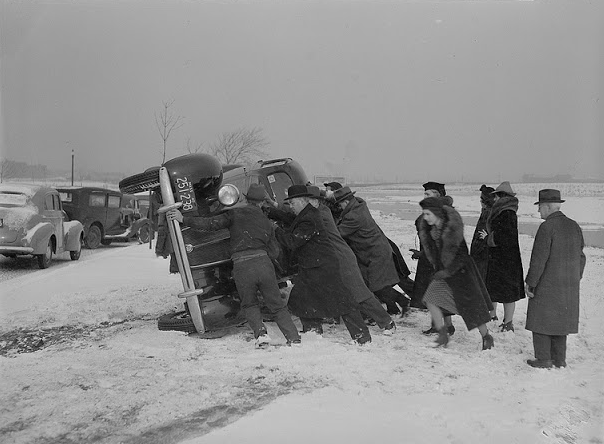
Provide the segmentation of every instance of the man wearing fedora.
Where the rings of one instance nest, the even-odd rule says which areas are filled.
[[[562,200],[559,191],[554,189],[544,189],[539,191],[538,210],[543,221],[536,234],[531,255],[529,270],[525,280],[526,292],[529,297],[527,313],[526,328],[533,332],[533,341],[535,358],[527,361],[528,365],[537,368],[566,367],[566,349],[567,335],[578,333],[580,280],[583,274],[586,258],[583,252],[584,242],[582,231],[578,224],[560,211]]]
[[[230,235],[231,258],[233,263],[233,276],[247,322],[254,333],[257,348],[267,348],[271,341],[264,324],[257,293],[261,292],[265,304],[286,339],[288,345],[301,343],[300,335],[292,320],[285,301],[281,296],[276,278],[274,266],[269,255],[273,256],[275,252],[273,247],[277,246],[273,224],[263,213],[261,206],[268,197],[265,187],[259,184],[251,184],[246,195],[247,205],[238,205],[214,217],[184,216],[176,209],[167,212],[166,217],[170,220],[176,220],[187,226],[206,231],[228,228]]]
[[[287,229],[277,227],[276,234],[280,243],[291,252],[298,262],[299,272],[293,279],[294,286],[290,294],[288,305],[292,313],[300,318],[304,332],[313,331],[319,334],[323,332],[321,323],[323,318],[336,318],[341,317],[353,340],[360,344],[371,342],[371,335],[361,316],[359,301],[364,298],[375,298],[364,283],[353,253],[340,236],[328,208],[320,202],[320,190],[317,186],[293,185],[288,188],[288,201],[296,217]]]
[[[337,227],[342,237],[354,252],[362,275],[367,286],[387,308],[387,314],[395,315],[405,311],[409,304],[409,300],[399,285],[400,278],[394,259],[394,254],[389,240],[372,217],[366,203],[363,199],[354,196],[354,192],[347,186],[334,191],[334,200],[342,209],[341,217],[337,222]],[[379,319],[373,318],[375,320],[380,324]]]

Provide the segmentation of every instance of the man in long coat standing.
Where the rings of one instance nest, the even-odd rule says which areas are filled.
[[[582,231],[577,223],[564,215],[560,210],[562,201],[559,190],[545,189],[539,192],[538,211],[544,220],[536,234],[530,261],[530,266],[525,282],[529,300],[527,314],[526,328],[533,332],[533,340],[535,359],[526,361],[530,366],[538,368],[566,367],[566,348],[567,334],[578,333],[580,280],[583,274],[586,258],[583,252],[584,242]]]

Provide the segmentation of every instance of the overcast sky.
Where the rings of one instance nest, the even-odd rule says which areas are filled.
[[[475,180],[495,184],[503,180],[517,181],[523,173],[554,174],[563,173],[604,178],[604,9],[601,0],[495,1],[353,1],[139,1],[129,0],[26,2],[0,0],[2,157],[69,170],[73,148],[77,167],[134,174],[161,163],[161,141],[153,114],[161,111],[162,101],[173,100],[172,113],[185,117],[184,124],[168,139],[168,158],[186,153],[186,140],[194,146],[215,141],[221,133],[240,128],[262,127],[273,157],[295,157],[310,174],[336,174],[358,179],[439,180]]]

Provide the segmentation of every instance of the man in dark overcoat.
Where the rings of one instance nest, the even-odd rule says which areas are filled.
[[[360,271],[367,286],[386,306],[389,314],[398,314],[408,306],[409,301],[398,285],[400,277],[393,259],[393,253],[390,242],[373,218],[364,200],[355,196],[349,187],[344,187],[334,192],[335,201],[342,209],[341,217],[337,222],[337,227],[340,234],[355,254]]]
[[[539,368],[566,367],[566,349],[567,335],[578,333],[580,283],[586,262],[586,258],[583,252],[584,242],[582,231],[578,224],[560,211],[561,204],[560,191],[552,189],[544,189],[539,192],[538,208],[541,218],[545,220],[540,226],[535,237],[528,273],[525,280],[526,290],[529,297],[527,313],[526,328],[533,332],[533,340],[535,359],[526,361],[530,366]]]
[[[326,318],[337,318],[341,316],[353,340],[360,344],[371,342],[371,336],[360,313],[360,306],[356,296],[360,284],[373,298],[374,295],[366,289],[352,253],[353,264],[341,254],[333,240],[334,231],[341,240],[328,207],[319,204],[319,188],[302,185],[294,185],[288,188],[288,200],[296,217],[287,229],[277,227],[276,232],[278,241],[292,252],[298,263],[299,272],[293,279],[294,285],[289,296],[289,307],[292,313],[300,318],[304,331],[315,331],[322,334],[321,319]],[[355,268],[358,275],[356,279]]]

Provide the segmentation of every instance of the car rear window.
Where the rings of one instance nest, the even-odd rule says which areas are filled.
[[[60,192],[60,198],[62,202],[66,202],[69,203],[73,201],[73,197],[71,192]]]
[[[18,206],[22,206],[20,207],[26,206],[27,202],[27,195],[19,193],[1,192],[0,195],[0,206],[9,206],[13,207]]]

